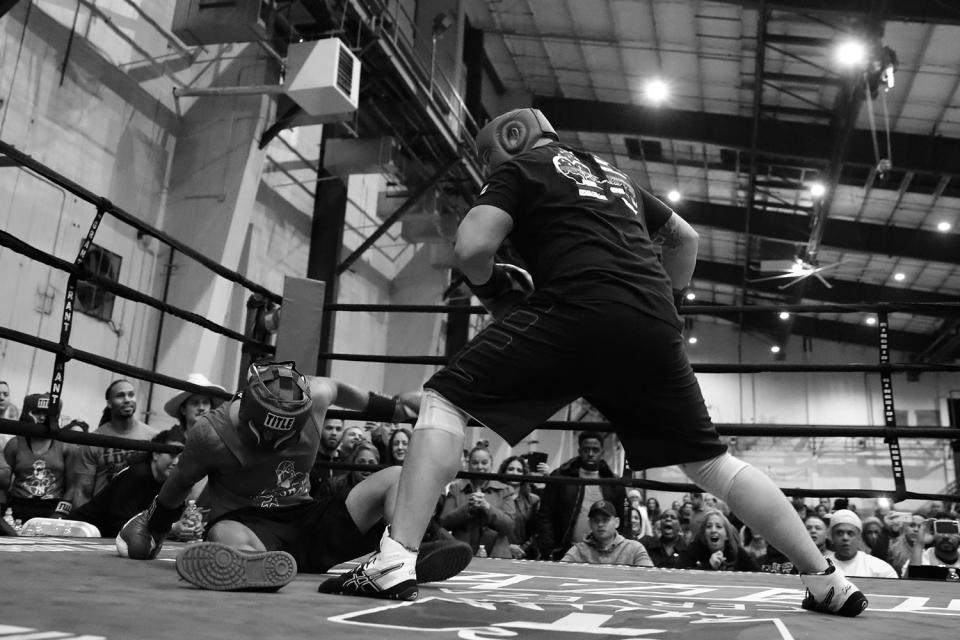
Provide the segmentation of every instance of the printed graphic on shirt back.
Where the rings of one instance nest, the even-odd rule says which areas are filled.
[[[578,194],[582,197],[608,202],[607,191],[602,185],[606,184],[610,193],[619,199],[635,216],[639,212],[637,195],[628,176],[609,163],[595,156],[592,156],[604,173],[603,179],[592,172],[591,167],[568,149],[558,148],[553,160],[554,166],[558,174],[573,181],[577,185]]]

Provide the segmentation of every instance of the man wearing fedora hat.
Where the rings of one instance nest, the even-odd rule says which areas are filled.
[[[179,421],[172,429],[181,441],[186,437],[186,433],[195,423],[198,417],[218,407],[224,402],[224,398],[215,392],[227,393],[223,386],[214,384],[201,373],[190,373],[186,379],[186,383],[209,388],[212,394],[203,395],[188,391],[182,391],[173,397],[164,404],[164,413]]]

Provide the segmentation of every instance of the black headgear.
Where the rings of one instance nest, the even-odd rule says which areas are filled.
[[[555,130],[540,110],[531,108],[524,108],[509,111],[493,119],[480,130],[476,138],[478,157],[491,170],[503,162],[529,149],[541,138],[547,137],[556,141],[560,139]]]
[[[248,443],[257,448],[269,451],[277,451],[297,442],[303,428],[309,419],[312,406],[312,400],[307,380],[295,367],[295,362],[290,361],[254,364],[249,367],[247,387],[241,395],[239,411],[239,432]]]
[[[36,422],[31,414],[40,412],[47,413],[50,409],[50,393],[45,393],[41,394],[30,394],[25,396],[19,421],[31,423]]]

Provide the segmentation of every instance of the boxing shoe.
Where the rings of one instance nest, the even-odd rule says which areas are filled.
[[[276,591],[293,580],[297,573],[296,561],[289,553],[278,551],[261,552],[242,550],[215,542],[205,542],[188,545],[176,558],[176,569],[181,578],[189,583],[202,589],[221,591]]]
[[[800,574],[801,581],[807,589],[806,594],[801,605],[805,609],[817,612],[850,617],[856,617],[868,607],[868,600],[831,560],[827,557],[828,569],[822,573],[812,574]]]
[[[322,582],[317,590],[321,593],[333,593],[375,598],[414,601],[419,595],[417,584],[417,553],[408,549],[398,542],[389,537],[389,526],[384,531],[378,550],[368,559],[352,570]]]

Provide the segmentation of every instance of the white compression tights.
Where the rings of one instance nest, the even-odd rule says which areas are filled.
[[[826,562],[807,532],[797,513],[780,489],[763,473],[751,465],[725,453],[709,460],[680,465],[681,469],[696,483],[728,504],[731,510],[746,524],[766,538],[772,546],[784,553],[802,573],[817,573],[826,569]]]

